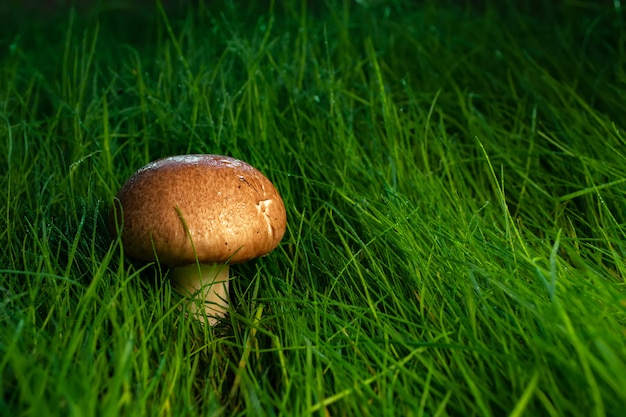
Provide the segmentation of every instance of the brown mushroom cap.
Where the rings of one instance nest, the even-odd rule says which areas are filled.
[[[117,234],[117,224],[123,225],[121,238],[127,255],[137,260],[150,261],[158,260],[165,265],[173,267],[196,263],[196,257],[199,263],[239,263],[268,254],[277,246],[284,234],[286,226],[286,213],[282,199],[272,183],[259,171],[245,162],[227,156],[211,155],[183,155],[157,160],[138,170],[123,186],[118,193],[116,204],[109,217],[109,229],[113,236]]]

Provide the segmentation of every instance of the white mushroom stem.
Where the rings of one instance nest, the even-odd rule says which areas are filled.
[[[216,324],[219,318],[225,316],[228,305],[227,301],[229,284],[229,266],[224,264],[193,264],[188,266],[173,268],[170,271],[170,276],[174,288],[182,295],[188,298],[189,302],[187,308],[189,313],[201,321],[207,323],[212,326]]]

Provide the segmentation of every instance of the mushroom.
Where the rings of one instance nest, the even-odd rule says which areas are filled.
[[[202,321],[214,325],[219,317],[224,317],[228,305],[229,265],[243,262],[269,254],[282,239],[286,228],[286,212],[281,196],[269,180],[259,171],[245,162],[226,156],[198,154],[175,156],[152,162],[137,171],[119,190],[108,220],[108,228],[113,236],[120,232],[124,251],[132,259],[149,262],[157,261],[171,268],[169,275],[174,288],[189,300],[188,311]]]

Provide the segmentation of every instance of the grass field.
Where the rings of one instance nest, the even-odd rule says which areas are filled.
[[[336,1],[223,2],[138,9],[124,1],[71,13],[60,10],[48,19],[27,18],[27,12],[3,13],[0,42],[0,415],[13,416],[572,416],[620,416],[626,403],[626,28],[620,2],[565,1],[525,7],[524,2]],[[179,310],[181,300],[170,288],[167,268],[130,262],[107,232],[104,219],[119,187],[138,168],[156,158],[185,153],[219,153],[243,159],[267,174],[285,199],[289,224],[283,243],[268,257],[233,268],[229,315],[213,329],[187,319]]]

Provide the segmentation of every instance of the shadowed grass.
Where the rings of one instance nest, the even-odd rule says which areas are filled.
[[[416,4],[390,1],[316,3],[279,1],[253,2],[245,9],[233,4],[193,5],[182,11],[157,8],[126,29],[119,23],[134,19],[111,5],[83,15],[59,12],[53,22],[3,26],[0,95],[1,176],[0,329],[0,411],[17,415],[188,416],[202,415],[401,415],[424,416],[619,415],[626,400],[626,297],[624,290],[626,239],[626,143],[622,115],[626,113],[625,38],[620,9],[568,2],[533,13],[520,5],[478,7],[460,2]],[[216,328],[205,328],[186,319],[163,268],[132,263],[106,231],[103,219],[118,188],[135,170],[155,158],[184,153],[220,153],[247,160],[273,180],[286,202],[289,222],[284,242],[269,257],[233,268],[230,313]]]

